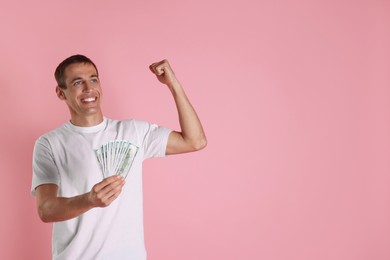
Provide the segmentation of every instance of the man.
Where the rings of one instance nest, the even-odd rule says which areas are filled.
[[[58,84],[56,91],[58,98],[66,103],[70,112],[70,121],[60,127],[40,137],[34,146],[32,192],[35,196],[39,215],[43,222],[53,222],[53,239],[52,243],[53,259],[91,259],[130,260],[146,259],[146,252],[144,246],[142,196],[142,161],[148,158],[196,151],[206,147],[206,138],[200,122],[181,85],[177,79],[167,60],[151,64],[150,69],[156,76],[160,82],[166,85],[173,95],[177,108],[181,131],[175,131],[142,121],[132,120],[117,121],[104,117],[101,108],[102,94],[97,67],[90,59],[82,55],[74,55],[61,62],[54,73]],[[103,176],[95,152],[113,141],[129,143],[138,149],[126,178],[114,173],[110,176]]]

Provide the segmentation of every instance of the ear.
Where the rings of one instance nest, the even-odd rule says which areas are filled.
[[[66,97],[64,93],[63,89],[62,89],[58,86],[56,86],[56,93],[59,99],[62,100],[66,100]]]

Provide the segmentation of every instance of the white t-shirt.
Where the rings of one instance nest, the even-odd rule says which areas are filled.
[[[108,207],[92,209],[78,217],[65,221],[53,223],[52,243],[53,259],[60,260],[89,260],[109,259],[114,260],[146,260],[146,252],[144,242],[143,218],[142,181],[142,160],[152,157],[164,157],[170,130],[147,122],[132,120],[120,121],[105,118],[101,124],[91,127],[77,127],[68,122],[61,127],[43,135],[37,140],[34,148],[33,163],[32,192],[34,196],[36,187],[43,184],[58,184],[60,197],[71,197],[89,192],[94,185],[103,179],[103,175],[95,154],[94,150],[107,143],[114,140],[125,140],[139,147],[138,151],[126,179],[126,183],[119,197]]]

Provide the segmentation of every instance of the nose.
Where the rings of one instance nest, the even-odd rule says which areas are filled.
[[[84,84],[83,91],[85,92],[89,92],[93,88],[91,83],[87,81],[85,81]]]

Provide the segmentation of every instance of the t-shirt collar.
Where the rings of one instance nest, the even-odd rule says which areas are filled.
[[[102,130],[106,127],[107,122],[107,118],[103,117],[103,121],[99,124],[94,126],[87,127],[83,127],[74,125],[69,121],[64,125],[74,131],[81,133],[94,133],[98,132]]]

